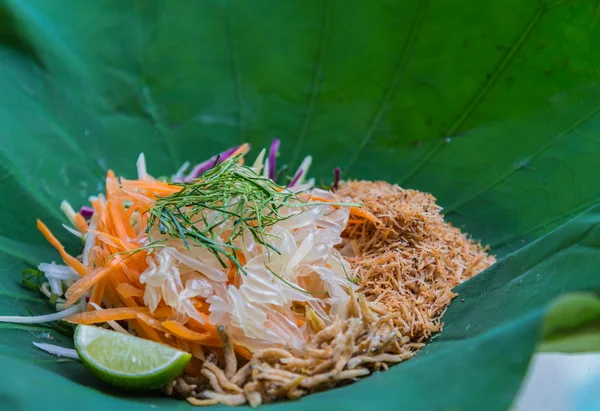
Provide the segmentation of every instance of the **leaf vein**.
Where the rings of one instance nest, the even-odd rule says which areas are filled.
[[[226,25],[227,31],[227,40],[228,50],[231,62],[232,80],[233,78],[235,98],[238,106],[237,114],[238,116],[239,138],[239,142],[244,144],[245,140],[246,129],[244,111],[244,105],[242,95],[242,81],[239,64],[239,59],[236,46],[236,39],[233,32],[233,27],[234,23],[233,16],[233,1],[228,1],[228,12]]]
[[[400,81],[405,68],[410,56],[412,50],[416,42],[426,14],[425,12],[430,1],[423,1],[419,2],[419,7],[416,13],[398,63],[386,91],[385,95],[374,116],[369,124],[370,124],[358,147],[349,161],[344,168],[347,174],[358,160],[360,154],[371,140],[374,131],[379,124],[391,100]]]
[[[529,161],[530,161],[538,157],[563,138],[573,132],[583,124],[588,121],[600,112],[600,106],[596,106],[596,107],[579,119],[565,130],[551,139],[528,157]],[[454,212],[459,207],[471,201],[475,198],[483,193],[488,191],[508,178],[518,170],[521,169],[519,165],[509,168],[505,173],[482,188],[473,194],[467,197],[462,200],[445,207],[445,214],[448,215]]]
[[[327,0],[324,5],[321,26],[319,32],[319,37],[317,49],[317,58],[315,64],[314,74],[311,89],[311,93],[307,103],[306,113],[301,128],[300,135],[294,149],[290,164],[294,165],[298,158],[306,137],[318,96],[320,92],[323,79],[322,78],[323,63],[325,46],[329,31],[329,25],[331,10],[331,0]]]
[[[542,1],[534,16],[528,21],[525,27],[515,41],[493,72],[483,84],[465,108],[459,115],[450,128],[445,132],[445,136],[439,139],[429,151],[423,155],[419,161],[412,167],[399,183],[400,185],[404,185],[420,171],[439,151],[443,147],[447,137],[452,136],[463,124],[469,117],[474,110],[479,106],[486,96],[496,83],[498,78],[506,68],[513,60],[515,56],[532,32],[547,10],[545,1]]]
[[[590,201],[585,203],[578,207],[560,215],[556,217],[546,220],[523,232],[513,235],[490,244],[490,246],[492,249],[501,247],[506,245],[510,242],[516,240],[525,236],[540,229],[549,224],[552,224],[560,221],[569,216],[576,217],[576,215],[590,208],[595,205],[600,204],[600,199],[594,199]]]

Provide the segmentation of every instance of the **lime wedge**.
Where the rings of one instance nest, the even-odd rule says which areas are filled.
[[[79,325],[75,331],[74,342],[77,353],[84,364],[91,372],[99,378],[109,383],[122,388],[138,390],[143,390],[157,388],[168,383],[181,374],[191,358],[191,354],[157,343],[129,335],[92,326]]]

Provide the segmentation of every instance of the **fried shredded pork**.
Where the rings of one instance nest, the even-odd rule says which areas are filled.
[[[350,220],[346,230],[342,252],[358,275],[359,287],[357,294],[352,289],[345,316],[326,325],[315,313],[307,313],[310,340],[300,351],[289,348],[268,348],[256,351],[249,362],[235,356],[226,329],[218,326],[223,349],[210,352],[202,364],[201,377],[181,376],[165,388],[167,394],[186,398],[189,403],[198,406],[220,404],[235,406],[249,403],[252,407],[282,399],[295,399],[310,393],[349,383],[412,357],[431,335],[442,330],[441,316],[456,294],[451,289],[494,263],[494,257],[487,254],[486,249],[443,220],[441,209],[431,195],[382,182],[355,181],[343,183],[337,193],[340,197],[362,202],[366,211],[377,217],[378,223],[371,220]]]
[[[195,405],[211,405],[219,403],[233,406],[249,403],[252,407],[282,399],[295,399],[310,393],[330,388],[353,381],[368,375],[374,370],[387,369],[388,365],[401,362],[413,356],[416,349],[423,345],[410,343],[409,338],[400,334],[396,315],[390,314],[378,314],[364,296],[352,294],[348,309],[353,314],[345,319],[338,319],[318,332],[314,329],[310,342],[299,352],[282,348],[267,348],[255,352],[251,360],[237,370],[231,378],[224,372],[237,364],[236,360],[229,355],[210,355],[203,363],[201,377],[181,376],[166,387],[167,394],[186,398],[189,403]]]

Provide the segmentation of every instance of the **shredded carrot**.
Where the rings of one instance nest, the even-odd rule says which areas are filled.
[[[76,213],[74,218],[74,222],[77,230],[84,234],[86,233],[88,229],[88,225],[85,219],[80,213]]]
[[[167,329],[170,332],[178,337],[189,341],[196,342],[201,342],[205,345],[219,347],[221,344],[219,339],[215,337],[212,333],[199,333],[191,330],[185,326],[175,321],[168,320],[161,323],[161,325]]]
[[[200,376],[203,366],[203,362],[200,360],[196,358],[191,358],[190,362],[188,364],[185,369],[185,373],[195,376]]]
[[[84,312],[73,314],[65,318],[66,321],[78,324],[92,324],[101,323],[109,321],[114,321],[134,319],[136,318],[138,313],[144,313],[149,314],[150,312],[149,308],[145,307],[120,307],[118,308],[114,308]]]
[[[137,320],[131,320],[131,324],[140,336],[161,343],[165,343],[165,340],[152,328],[141,321],[136,319]],[[116,290],[118,286],[118,281],[113,277],[108,277],[108,287],[115,294],[117,299],[120,299],[125,306],[135,308],[139,307],[135,300],[132,298],[126,298],[119,296]],[[166,312],[161,312],[157,309],[153,314],[155,316],[167,317],[171,315],[172,311],[171,309],[161,310]]]
[[[364,220],[356,219],[348,219],[348,224],[363,224],[364,222]]]
[[[106,189],[107,199],[109,199],[113,197],[117,192],[119,184],[114,172],[112,170],[108,170],[106,180]]]
[[[227,276],[228,278],[228,283],[230,283],[234,282],[238,270],[238,266],[232,262],[229,268]],[[239,250],[235,250],[235,254],[236,258],[243,267],[246,263],[245,255],[240,251]]]
[[[120,265],[128,281],[132,283],[135,286],[141,286],[140,279],[141,270],[137,270],[133,265],[136,261],[131,258],[131,261],[127,261],[128,265],[124,262]]]
[[[162,326],[161,321],[160,321],[153,317],[147,314],[141,312],[137,314],[137,318],[139,319],[149,326],[161,332],[166,333],[169,331],[166,328]]]
[[[181,191],[182,187],[156,181],[156,182],[145,181],[135,180],[127,180],[123,179],[121,183],[124,190],[133,190],[149,194],[153,197],[162,196],[167,196]]]
[[[99,240],[115,248],[119,249],[119,251],[131,251],[136,249],[137,247],[133,244],[121,238],[106,233],[98,230],[90,230],[90,233],[96,233],[98,240]]]
[[[374,215],[368,211],[359,207],[350,207],[350,214],[357,217],[361,217],[365,219],[373,222],[377,224],[383,224],[381,220],[379,219]]]
[[[250,147],[251,146],[247,143],[244,143],[235,151],[231,154],[230,158],[232,158],[240,154],[244,154],[244,155],[249,151]],[[242,159],[243,161],[243,156]]]
[[[382,224],[381,220],[374,215],[370,212],[360,207],[353,206],[349,208],[351,216],[352,215],[366,219],[371,221],[377,224]],[[312,195],[308,195],[308,198],[316,202],[323,202],[328,203],[335,202],[338,200],[329,199]]]
[[[70,286],[65,295],[67,299],[66,305],[70,306],[78,300],[92,287],[101,280],[120,268],[118,263],[121,259],[117,256],[107,264],[107,265],[99,268],[86,275]]]
[[[234,351],[242,357],[248,360],[250,360],[252,357],[252,352],[246,348],[242,346],[235,344],[234,345]]]
[[[190,328],[199,332],[205,333],[209,333],[216,338],[218,338],[217,328],[210,322],[208,314],[199,311],[199,315],[203,317],[204,323],[201,323],[194,319],[190,318],[187,323]]]
[[[91,311],[96,309],[92,306],[92,302],[94,304],[101,305],[102,303],[102,298],[104,293],[105,287],[105,281],[100,281],[93,287],[88,306],[88,311]]]
[[[99,197],[91,201],[91,204],[94,210],[94,214],[96,217],[98,222],[97,227],[98,230],[102,231],[106,228],[105,215],[105,202],[103,197]]]
[[[109,199],[107,202],[107,208],[109,217],[113,227],[113,234],[117,236],[121,239],[127,239],[127,232],[125,226],[123,222],[123,218],[118,207],[114,200]]]
[[[136,287],[126,283],[122,283],[117,286],[117,291],[121,296],[125,298],[132,297],[143,297],[144,295],[144,291]]]
[[[37,227],[39,231],[43,234],[46,239],[60,254],[64,262],[76,271],[79,275],[84,276],[89,273],[88,272],[87,268],[78,260],[69,254],[65,251],[63,245],[56,238],[42,221],[38,219],[37,222]]]
[[[182,351],[189,352],[191,351],[189,342],[187,341],[182,339],[178,339],[176,342],[176,347]]]

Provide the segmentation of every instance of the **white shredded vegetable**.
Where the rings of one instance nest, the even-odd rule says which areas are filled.
[[[0,316],[0,322],[14,323],[25,324],[33,324],[51,322],[60,320],[72,314],[82,311],[82,304],[77,304],[66,309],[62,311],[51,314],[36,316]]]
[[[309,155],[304,158],[299,167],[299,169],[303,170],[303,174],[301,176],[297,184],[302,184],[308,174],[308,172],[312,163],[312,156]]]
[[[346,315],[350,290],[357,287],[351,280],[355,275],[336,247],[343,241],[341,235],[348,222],[350,208],[324,204],[304,206],[305,199],[291,197],[277,209],[278,220],[265,228],[258,242],[256,234],[245,228],[232,240],[235,259],[244,269],[235,268],[231,260],[221,261],[206,247],[188,247],[181,238],[169,236],[155,227],[148,234],[144,217],[136,210],[129,214],[135,237],[129,240],[143,246],[155,241],[161,246],[149,250],[146,259],[147,266],[138,278],[144,289],[143,302],[153,313],[162,303],[173,309],[175,320],[184,325],[190,318],[204,324],[207,316],[198,309],[198,303],[207,305],[209,323],[226,325],[234,342],[252,351],[273,346],[302,349],[308,339],[307,326],[297,322],[298,305],[310,306],[326,325]],[[38,267],[49,281],[42,286],[42,292],[50,298],[58,296],[56,307],[63,310],[54,314],[32,317],[0,317],[0,322],[39,323],[58,320],[85,309],[85,298],[76,306],[66,308],[62,294],[70,283],[81,278],[72,268],[64,265],[42,263]],[[96,231],[100,212],[91,216],[80,260],[85,267],[93,269],[90,259],[101,248],[96,246],[101,242],[110,247],[119,248],[112,236]],[[213,241],[225,244],[235,225],[235,217],[218,218],[222,212],[208,208],[193,222],[201,232],[210,224],[215,224]],[[307,155],[299,166],[303,173],[290,190],[310,199],[310,195],[333,201],[339,200],[332,192],[314,189],[314,179],[306,179],[313,158]],[[254,172],[265,177],[269,177],[269,159],[264,148],[251,167]],[[143,190],[130,189],[126,195],[143,204],[151,204],[156,200]],[[147,172],[145,157],[141,152],[136,163],[139,180],[155,181]],[[181,181],[190,165],[187,161],[173,176],[173,181]],[[60,207],[73,224],[75,213],[65,200]],[[109,326],[118,332],[129,333],[117,321],[108,321]],[[97,311],[112,307],[105,299],[101,305],[90,303]],[[231,197],[225,205],[234,206],[239,199]],[[82,237],[80,233],[68,226],[63,227],[73,234]],[[197,173],[193,169],[186,178]],[[97,199],[105,201],[100,194]]]
[[[75,229],[65,224],[62,224],[63,228],[68,231],[68,232],[81,239],[83,238],[83,237],[82,233]]]
[[[145,284],[144,304],[154,311],[162,300],[176,312],[178,321],[184,323],[190,317],[202,323],[203,319],[194,305],[194,297],[203,297],[209,305],[209,319],[212,324],[222,324],[227,326],[235,342],[252,350],[272,346],[287,346],[301,349],[308,337],[306,329],[296,323],[292,308],[295,303],[309,304],[325,323],[330,323],[333,317],[345,315],[350,287],[357,287],[349,280],[352,270],[335,247],[342,242],[341,234],[346,226],[349,215],[348,207],[335,207],[325,204],[308,208],[294,207],[282,207],[278,211],[283,218],[265,230],[265,240],[281,253],[268,251],[247,233],[233,240],[235,245],[243,255],[245,274],[237,272],[235,282],[228,278],[228,268],[224,268],[210,251],[202,247],[187,248],[181,239],[165,238],[164,247],[156,250],[147,257],[148,268],[140,275],[140,282]],[[312,195],[333,200],[335,196],[329,191],[313,190]],[[221,229],[226,230],[231,221],[222,223]],[[206,219],[211,222],[211,214],[207,212]],[[157,238],[161,235],[157,233],[152,236]]]
[[[81,278],[71,267],[63,265],[59,265],[54,262],[50,264],[46,263],[42,263],[38,265],[38,269],[43,272],[48,280],[77,280]]]
[[[251,167],[256,174],[260,175],[263,165],[264,158],[266,154],[266,150],[267,149],[263,148],[257,157],[255,161]]]
[[[60,208],[63,212],[69,221],[72,225],[75,225],[75,217],[76,213],[72,207],[67,201],[63,200],[61,203]]]
[[[143,180],[147,179],[147,171],[145,157],[144,153],[140,153],[136,163],[138,176],[138,179]]]
[[[108,323],[114,330],[125,334],[129,334],[129,332],[115,321],[110,320],[112,321],[107,321],[107,325]],[[98,304],[91,302],[87,303],[92,306],[95,310],[99,311],[102,310],[102,306],[101,308]]]
[[[176,181],[183,181],[184,175],[187,170],[191,164],[189,161],[184,162],[182,165],[173,176],[173,180]]]
[[[89,262],[89,255],[92,248],[95,244],[96,239],[96,235],[95,231],[97,227],[98,221],[98,217],[95,212],[91,219],[88,230],[87,234],[86,239],[82,253],[82,261],[83,265],[87,267]]]
[[[54,294],[58,296],[59,296],[63,295],[63,291],[61,281],[56,279],[50,279],[48,282],[53,295]]]
[[[79,360],[79,357],[76,350],[63,347],[51,344],[33,342],[33,345],[42,350],[50,354],[55,355],[61,357],[69,358]]]

